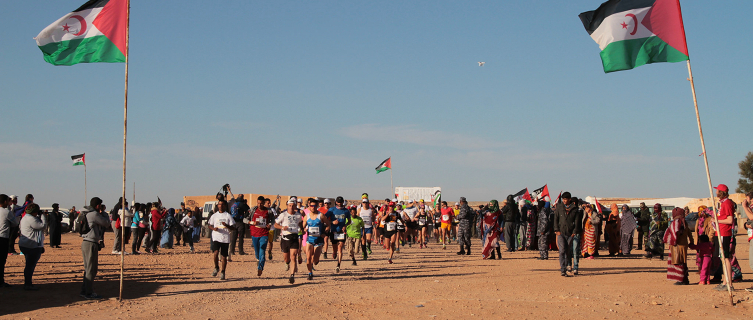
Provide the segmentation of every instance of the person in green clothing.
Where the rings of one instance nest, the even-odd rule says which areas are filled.
[[[357,247],[361,242],[362,233],[364,228],[364,220],[360,216],[356,214],[356,208],[351,206],[350,211],[350,224],[347,225],[346,230],[347,235],[346,244],[347,250],[349,251],[353,266],[357,266],[355,255]]]

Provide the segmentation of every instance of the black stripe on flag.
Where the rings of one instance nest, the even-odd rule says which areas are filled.
[[[654,5],[655,0],[610,0],[601,4],[598,9],[581,13],[579,17],[588,33],[590,35],[597,29],[605,18],[615,13],[621,12],[634,9],[649,7]]]
[[[71,156],[71,159],[74,160],[80,158],[81,158],[85,155],[83,154],[78,154],[80,155],[75,155]]]
[[[90,0],[77,9],[72,12],[77,12],[89,9],[103,7],[111,0]]]

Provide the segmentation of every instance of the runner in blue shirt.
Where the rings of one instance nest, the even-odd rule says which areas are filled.
[[[303,227],[307,234],[307,244],[305,248],[307,257],[307,267],[309,271],[308,280],[313,280],[313,267],[318,264],[324,242],[324,236],[329,232],[330,226],[330,222],[328,218],[317,210],[317,205],[316,200],[310,199],[309,206],[305,211],[306,215],[303,225]]]
[[[337,266],[334,272],[339,273],[342,259],[342,251],[344,246],[346,235],[346,226],[351,223],[351,218],[349,210],[344,207],[344,200],[342,196],[338,196],[336,199],[336,206],[329,209],[325,216],[331,221],[332,225],[331,224],[330,242],[332,244],[334,255],[337,259]]]

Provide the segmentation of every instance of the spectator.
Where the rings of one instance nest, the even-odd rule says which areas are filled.
[[[26,207],[25,214],[20,223],[19,249],[24,254],[26,262],[24,270],[24,290],[31,290],[35,291],[40,289],[32,284],[32,279],[35,268],[44,250],[43,244],[44,242],[44,232],[47,221],[45,217],[40,210],[37,204],[31,203]]]
[[[93,292],[93,283],[98,271],[98,253],[104,246],[104,234],[106,229],[110,223],[106,213],[102,212],[102,199],[95,197],[90,200],[90,206],[84,207],[80,214],[82,215],[81,220],[86,219],[86,224],[82,226],[82,230],[83,240],[81,245],[84,264],[84,272],[82,289],[80,295],[86,299],[102,299],[101,296]]]
[[[50,237],[49,244],[51,248],[60,248],[62,228],[62,221],[63,217],[59,210],[59,204],[55,202],[52,206],[53,209],[49,215],[49,235]]]
[[[8,254],[10,230],[18,226],[18,222],[8,208],[10,204],[10,198],[4,194],[0,194],[0,287],[12,287],[4,281],[4,274],[5,266]]]

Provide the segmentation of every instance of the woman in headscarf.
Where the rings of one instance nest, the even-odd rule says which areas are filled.
[[[174,208],[169,208],[162,229],[162,234],[160,243],[160,247],[162,248],[173,249],[173,233],[177,223],[175,219],[175,212]]]
[[[550,202],[546,202],[540,201],[538,204],[538,227],[537,225],[538,241],[539,257],[536,259],[543,260],[548,260],[548,246],[550,231],[552,229],[552,225],[550,217]]]
[[[668,280],[676,281],[674,285],[685,285],[689,284],[687,263],[687,251],[689,244],[693,244],[692,231],[686,226],[685,219],[685,212],[683,208],[676,207],[672,212],[672,220],[667,231],[664,233],[663,242],[670,245],[670,253],[668,261],[667,276]]]
[[[654,205],[654,209],[651,215],[651,219],[649,229],[649,236],[646,245],[646,255],[643,257],[650,259],[655,255],[659,255],[661,261],[663,260],[664,254],[664,246],[663,237],[668,224],[663,213],[662,205],[658,203]]]
[[[608,236],[608,242],[609,256],[614,256],[619,253],[621,237],[620,236],[620,223],[619,210],[616,204],[612,204],[610,207],[611,211],[607,220],[605,228],[605,232]]]
[[[594,259],[594,255],[596,254],[596,241],[595,243],[596,228],[595,226],[599,224],[601,220],[599,215],[596,211],[592,205],[585,205],[585,211],[583,236],[582,255],[587,259]]]
[[[495,250],[500,260],[501,258],[501,254],[498,242],[500,232],[501,232],[500,222],[501,212],[499,208],[499,204],[497,200],[491,200],[488,205],[488,209],[482,213],[482,218],[479,223],[482,231],[482,249],[483,247],[482,255],[483,259],[495,259]]]
[[[631,247],[632,238],[637,226],[635,217],[632,212],[628,205],[624,204],[622,207],[622,213],[620,231],[620,248],[622,252],[618,255],[627,255],[631,254],[632,246]]]

